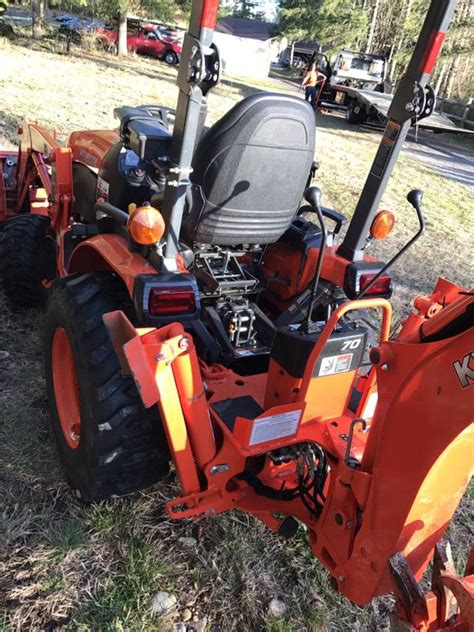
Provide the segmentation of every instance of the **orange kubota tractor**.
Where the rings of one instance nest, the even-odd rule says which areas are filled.
[[[55,439],[65,472],[78,497],[88,502],[132,491],[157,481],[173,460],[183,493],[166,506],[171,519],[198,519],[234,508],[252,513],[273,530],[290,537],[299,522],[306,524],[310,548],[331,575],[333,588],[359,605],[393,591],[406,630],[474,630],[474,555],[469,557],[465,578],[457,577],[442,537],[468,483],[473,463],[474,378],[474,293],[440,278],[432,294],[416,298],[414,311],[395,334],[391,334],[391,280],[388,269],[423,231],[422,193],[414,189],[408,196],[421,224],[417,235],[386,265],[364,253],[369,241],[388,235],[394,216],[376,210],[413,117],[422,118],[432,111],[435,99],[427,84],[457,1],[433,0],[410,63],[392,103],[386,129],[344,240],[337,240],[345,217],[321,205],[319,189],[312,186],[315,128],[314,112],[301,98],[264,92],[245,98],[202,135],[208,91],[219,81],[220,60],[212,40],[219,0],[195,0],[178,75],[179,97],[176,112],[157,106],[117,108],[120,130],[73,132],[65,148],[36,124],[22,127],[19,154],[1,153],[0,215],[6,221],[1,239],[0,267],[7,298],[25,306],[49,300],[44,341],[46,380]],[[417,584],[434,554],[432,589],[425,595]],[[316,214],[318,224],[305,220],[307,209]],[[370,313],[381,312],[380,326]]]

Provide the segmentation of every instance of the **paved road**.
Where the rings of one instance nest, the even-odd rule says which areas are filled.
[[[442,140],[438,140],[439,136],[427,131],[420,131],[417,138],[414,131],[410,131],[408,137],[403,146],[402,153],[422,162],[435,172],[455,182],[463,185],[471,191],[474,191],[474,155],[468,151],[449,144],[443,139],[450,134],[445,133]],[[370,130],[372,134],[381,137],[382,129],[367,125],[363,127],[365,135]],[[331,116],[345,117],[343,112],[332,112]],[[354,125],[353,130],[357,129]]]
[[[436,136],[428,137],[426,133],[415,142],[414,134],[410,133],[409,138],[405,144],[403,149],[404,153],[428,165],[434,172],[444,176],[449,179],[461,184],[474,191],[474,156],[466,151],[456,148],[446,144],[441,141],[437,141]]]

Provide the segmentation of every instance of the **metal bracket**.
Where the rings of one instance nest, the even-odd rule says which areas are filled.
[[[349,436],[348,434],[345,456],[344,461],[347,466],[352,468],[356,468],[360,467],[360,462],[350,456],[354,430],[356,425],[360,424],[362,426],[362,430],[366,431],[367,424],[365,420],[361,418],[353,420],[350,425]]]
[[[419,121],[429,116],[433,113],[436,101],[436,96],[432,87],[428,85],[424,88],[420,84],[416,84],[414,100],[412,102],[407,104],[406,107],[407,112],[412,114],[412,121],[415,125]]]
[[[221,65],[219,53],[215,43],[208,47],[202,45],[200,41],[188,33],[186,33],[183,44],[182,60],[188,60],[178,75],[178,87],[184,92],[190,94],[194,88],[198,87],[204,97],[220,80],[221,74]]]
[[[458,612],[457,604],[452,593],[443,583],[443,577],[447,575],[456,576],[456,571],[452,555],[451,547],[449,541],[445,540],[441,540],[434,546],[434,551],[431,587],[439,592],[438,613],[438,620],[443,623]]]

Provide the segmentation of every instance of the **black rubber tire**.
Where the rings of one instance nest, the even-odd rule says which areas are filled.
[[[176,65],[178,62],[178,58],[176,54],[172,51],[167,51],[163,57],[163,60],[169,65]]]
[[[46,382],[53,430],[60,459],[67,478],[79,498],[84,502],[94,502],[114,496],[122,496],[149,486],[169,472],[169,453],[158,410],[144,408],[132,377],[122,372],[102,319],[104,313],[121,309],[129,316],[128,310],[133,308],[122,282],[110,273],[96,274],[74,274],[56,281],[49,301],[46,319],[44,352]],[[76,370],[79,391],[81,426],[79,445],[72,449],[66,441],[60,423],[55,398],[52,369],[52,344],[54,333],[58,327],[64,328],[69,340]]]
[[[367,115],[364,108],[360,106],[360,105],[355,99],[351,99],[347,104],[347,108],[345,113],[345,117],[346,121],[350,124],[361,124],[365,123],[367,119]]]
[[[42,282],[45,279],[52,280],[55,275],[55,243],[50,232],[50,221],[48,217],[32,214],[25,214],[8,221],[0,235],[0,277],[8,300],[16,306],[29,307],[45,304],[49,292]]]

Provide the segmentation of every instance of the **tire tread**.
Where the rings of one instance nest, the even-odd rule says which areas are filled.
[[[133,379],[123,373],[102,319],[103,314],[117,309],[130,310],[130,300],[120,280],[109,273],[72,275],[59,280],[55,284],[49,306],[48,315],[60,306],[70,317],[74,333],[80,352],[77,368],[81,384],[80,372],[87,374],[88,386],[94,418],[86,422],[94,425],[88,430],[93,437],[92,448],[85,454],[87,471],[86,484],[77,484],[77,478],[63,460],[68,478],[83,501],[90,502],[104,499],[114,495],[124,495],[146,487],[160,479],[168,470],[169,454],[157,408],[145,409]]]

